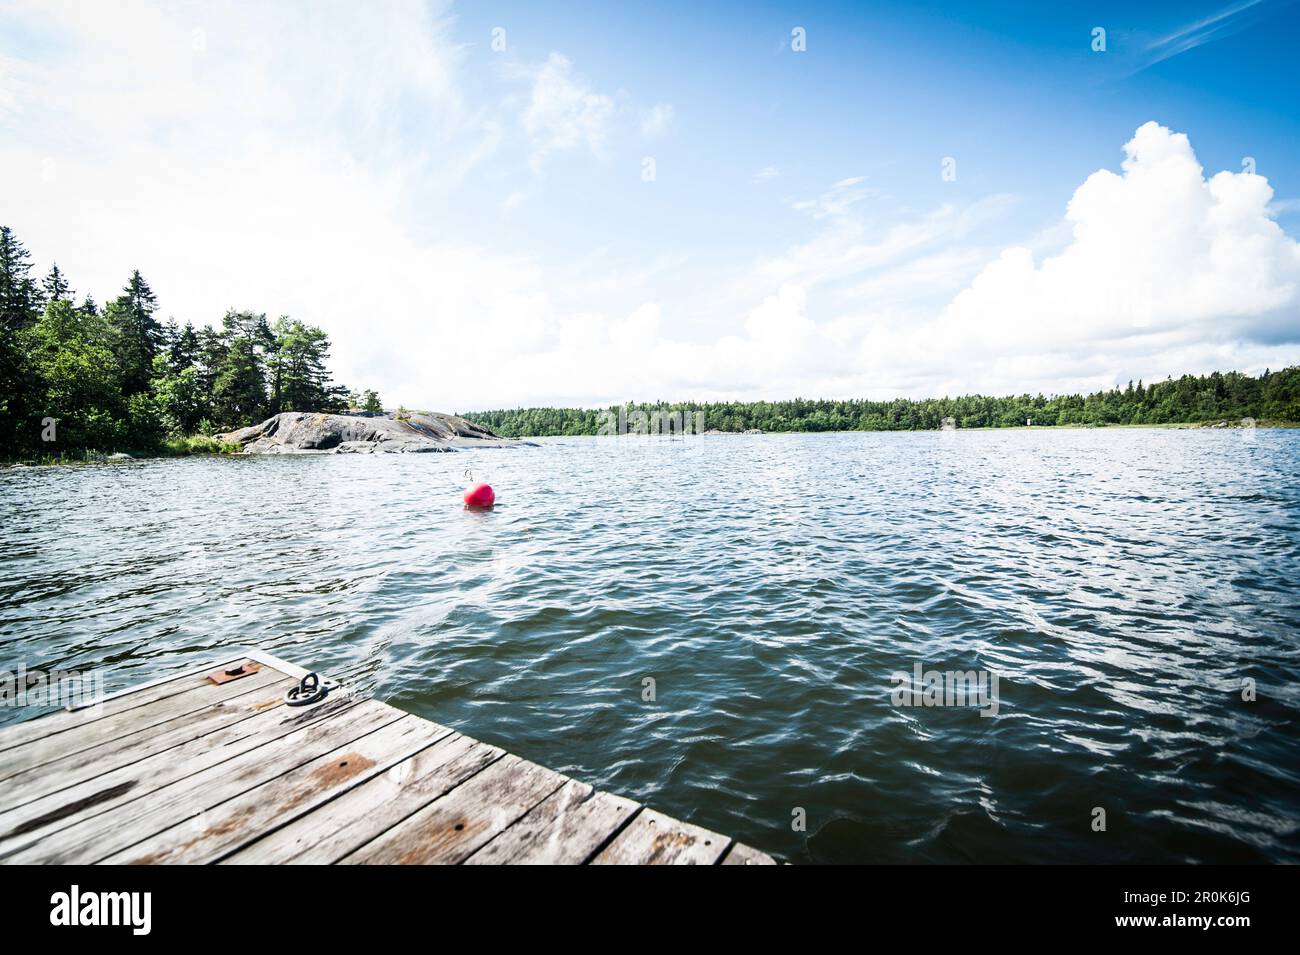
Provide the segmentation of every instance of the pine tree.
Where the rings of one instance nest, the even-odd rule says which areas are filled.
[[[200,353],[200,341],[192,323],[187,321],[184,326],[174,338],[171,345],[169,359],[172,368],[177,371],[193,366],[198,362]]]
[[[10,227],[0,227],[0,327],[11,333],[34,323],[39,313],[40,296],[37,287],[30,276],[31,266],[30,256],[24,245],[14,236]]]
[[[56,262],[54,263],[42,284],[42,288],[46,302],[65,300],[71,301],[74,296],[66,277],[60,270]]]
[[[30,276],[31,262],[28,252],[8,226],[0,227],[0,453],[35,441],[35,437],[27,433],[28,417],[32,410],[32,374],[22,346],[23,332],[36,322],[40,311],[40,297],[38,288]]]
[[[261,363],[252,339],[239,336],[231,342],[222,367],[213,385],[213,408],[216,419],[223,427],[232,428],[247,426],[264,419],[267,404],[266,383]]]
[[[211,378],[212,410],[215,422],[224,428],[246,426],[265,419],[269,408],[267,389],[267,356],[273,353],[276,341],[264,314],[230,311],[224,317],[222,330],[216,341],[208,339],[203,342],[203,361]]]
[[[271,413],[286,411],[327,411],[332,404],[329,373],[326,364],[329,353],[330,343],[325,333],[319,328],[282,316],[271,329],[276,344],[268,359],[271,387]]]
[[[163,328],[153,317],[157,307],[156,297],[137,269],[118,298],[108,306],[106,314],[116,334],[116,353],[121,370],[123,394],[127,396],[148,391],[153,369],[153,361],[163,345],[165,339]]]

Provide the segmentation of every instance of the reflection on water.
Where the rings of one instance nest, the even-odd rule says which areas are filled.
[[[172,460],[110,466],[0,470],[0,667],[102,669],[110,690],[203,662],[230,645],[254,646],[366,686],[379,697],[586,781],[742,839],[792,861],[1300,861],[1300,745],[1297,741],[1300,544],[1300,433],[1143,430],[562,439],[527,448],[447,454]],[[922,669],[999,674],[998,717],[969,706],[895,706],[891,674]],[[485,514],[460,508],[465,464],[498,488],[498,508]],[[1106,809],[1107,831],[1092,831],[1095,808]],[[1243,679],[1257,681],[1257,700],[1242,700]],[[792,830],[796,808],[806,810],[807,832]],[[643,678],[655,679],[655,700],[643,700]],[[31,714],[0,707],[0,722]]]

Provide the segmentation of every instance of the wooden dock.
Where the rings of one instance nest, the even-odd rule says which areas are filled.
[[[281,863],[440,864],[774,864],[771,857],[722,835],[660,814],[629,799],[612,795],[392,706],[335,687],[321,702],[290,708],[283,699],[307,671],[256,650],[110,696],[91,708],[57,712],[0,730],[0,861],[7,863]]]

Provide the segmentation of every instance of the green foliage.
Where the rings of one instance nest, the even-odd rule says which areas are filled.
[[[271,329],[274,344],[269,350],[267,358],[272,383],[270,400],[273,412],[323,410],[331,404],[329,373],[325,365],[330,345],[325,333],[320,329],[282,315]]]
[[[30,416],[30,399],[33,386],[32,373],[24,352],[22,335],[39,317],[41,300],[39,291],[31,275],[31,259],[26,249],[7,227],[0,227],[0,451],[7,447],[13,447],[33,436],[24,433],[24,426]]]
[[[364,397],[363,410],[367,412],[379,413],[383,411],[382,404],[377,393],[373,390],[365,390]]]
[[[169,456],[184,456],[202,454],[236,454],[242,450],[239,444],[232,442],[222,442],[208,436],[200,435],[191,435],[184,437],[175,437],[169,438],[163,443],[162,451]]]
[[[1300,421],[1300,366],[1255,377],[1235,372],[1183,377],[1147,386],[1139,384],[1086,395],[986,397],[978,395],[918,400],[807,400],[695,403],[627,403],[627,417],[682,414],[690,422],[698,411],[705,414],[704,428],[728,431],[760,429],[766,432],[935,430],[950,416],[960,428],[1024,426],[1030,420],[1035,426],[1192,423],[1252,417],[1259,420]],[[609,409],[527,408],[464,413],[465,418],[508,437],[597,435],[608,414],[621,410],[615,405]]]
[[[227,315],[226,324],[228,338],[221,364],[214,377],[212,391],[212,408],[217,419],[231,427],[247,426],[265,418],[269,409],[263,352],[259,345],[257,327],[248,328],[241,322]]]
[[[200,384],[198,369],[191,364],[176,370],[161,355],[155,361],[154,390],[169,434],[193,434],[198,433],[210,410],[210,403]]]
[[[55,262],[42,284],[42,291],[45,301],[50,302],[62,299],[72,300],[73,294],[66,278]]]
[[[26,360],[35,384],[30,403],[41,420],[28,423],[26,447],[42,445],[38,438],[43,420],[54,419],[54,442],[45,442],[41,450],[51,451],[72,448],[113,448],[124,435],[128,410],[121,391],[121,372],[111,345],[111,330],[103,316],[89,314],[61,299],[50,302],[37,322],[21,336]]]
[[[218,453],[229,449],[207,436],[261,421],[279,411],[338,411],[346,407],[347,388],[332,384],[326,366],[330,344],[323,330],[285,316],[270,325],[263,313],[230,311],[217,329],[156,320],[157,297],[137,270],[120,293],[102,311],[88,295],[78,307],[68,279],[55,264],[39,287],[32,278],[30,255],[9,229],[0,227],[0,456],[63,460],[93,459],[102,451],[121,449],[146,453]],[[379,401],[374,392],[366,392],[367,407]]]
[[[133,273],[121,295],[106,308],[105,314],[114,330],[113,343],[122,377],[122,391],[127,396],[148,391],[150,384],[154,359],[164,343],[163,328],[153,317],[157,307],[156,297],[137,269]]]

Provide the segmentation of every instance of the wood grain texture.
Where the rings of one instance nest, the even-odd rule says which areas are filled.
[[[646,808],[603,850],[592,860],[592,864],[679,865],[711,865],[718,862],[731,843],[729,838],[691,824],[682,822]]]
[[[504,830],[567,781],[558,773],[511,755],[507,755],[342,860],[349,864],[459,864],[498,833]]]
[[[450,731],[402,713],[397,720],[298,767],[265,784],[205,811],[196,823],[171,827],[105,860],[109,864],[207,863],[216,861],[260,836],[317,808],[338,795],[426,747]]]
[[[0,811],[7,810],[45,795],[69,788],[171,749],[199,740],[213,732],[282,706],[282,698],[292,681],[282,678],[256,690],[215,703],[195,713],[182,715],[144,731],[109,741],[92,752],[76,753],[11,776],[0,789]]]
[[[119,714],[171,696],[210,685],[204,674],[211,667],[205,667],[200,670],[178,675],[172,679],[156,682],[108,699],[100,705],[82,709],[53,712],[10,726],[0,728],[0,752],[23,744],[59,733],[87,726],[101,719]]]
[[[84,863],[615,864],[775,865],[773,858],[719,834],[663,815],[391,706],[336,690],[325,701],[302,709],[284,706],[283,694],[304,670],[259,651],[248,650],[264,670],[219,686],[206,680],[207,667],[119,694],[90,710],[55,713],[0,731],[0,863]]]
[[[31,843],[86,817],[110,811],[144,794],[213,766],[235,759],[275,739],[358,703],[340,698],[298,710],[280,705],[247,719],[221,728],[198,739],[0,813],[0,861]]]
[[[201,827],[207,812],[225,801],[278,778],[302,764],[337,749],[403,716],[399,711],[379,703],[367,702],[333,711],[330,717],[319,719],[250,751],[242,758],[215,765],[141,795],[109,811],[90,816],[43,837],[3,860],[18,863],[96,863],[182,822]]]
[[[121,744],[129,738],[140,739],[155,727],[283,681],[283,675],[269,669],[264,669],[247,677],[221,685],[209,683],[120,712],[89,721],[75,732],[65,731],[44,736],[0,751],[0,786],[12,776],[75,754],[93,750],[99,751],[110,743]]]
[[[632,800],[595,790],[586,784],[570,780],[532,810],[468,858],[465,864],[584,864],[632,818],[640,807]]]
[[[223,860],[226,864],[268,863],[332,863],[366,844],[502,757],[505,751],[454,732],[432,746],[410,757],[310,814],[294,821]]]
[[[749,846],[739,843],[735,843],[722,861],[721,865],[777,865],[776,861],[772,857]]]

